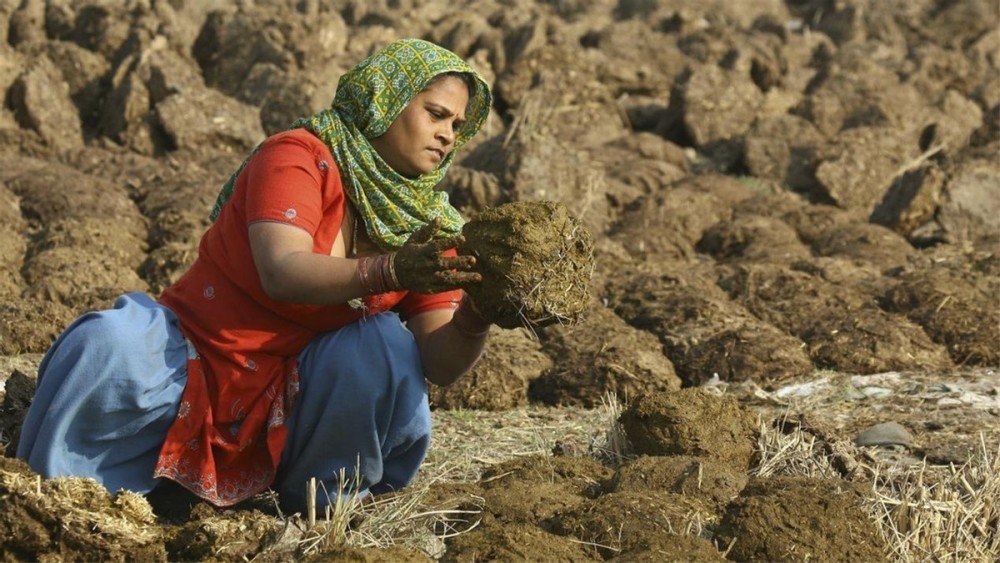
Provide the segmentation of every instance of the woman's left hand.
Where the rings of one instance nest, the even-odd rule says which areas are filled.
[[[442,252],[450,248],[455,248],[464,242],[464,237],[460,235],[453,237],[435,239],[435,235],[440,231],[441,220],[436,218],[413,234],[395,255],[393,261],[396,277],[402,289],[423,293],[435,293],[463,287],[482,280],[481,274],[473,271],[476,261],[474,256],[442,256]]]

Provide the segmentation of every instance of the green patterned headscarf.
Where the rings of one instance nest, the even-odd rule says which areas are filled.
[[[441,218],[443,235],[460,234],[463,221],[461,214],[449,203],[447,194],[434,189],[444,176],[453,161],[455,152],[477,132],[488,116],[492,101],[489,85],[470,65],[450,51],[427,41],[416,39],[402,39],[389,44],[363,61],[340,78],[332,107],[311,117],[297,120],[290,128],[307,128],[329,146],[337,161],[348,197],[360,214],[369,237],[384,251],[400,248],[411,234],[437,217]],[[456,133],[453,149],[436,169],[416,178],[404,177],[386,164],[368,140],[381,136],[415,96],[435,77],[448,72],[466,73],[472,76],[476,86],[466,109],[466,121]],[[213,222],[234,188],[237,177],[246,165],[249,157],[223,187],[211,214]]]

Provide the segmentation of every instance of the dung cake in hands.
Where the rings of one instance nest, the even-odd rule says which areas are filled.
[[[520,201],[501,205],[482,211],[465,224],[463,230],[465,241],[459,248],[460,253],[474,255],[477,260],[477,270],[483,274],[483,281],[466,288],[480,314],[486,319],[503,328],[526,327],[532,329],[557,323],[573,324],[580,320],[590,300],[590,283],[594,268],[592,235],[563,205],[550,201]]]

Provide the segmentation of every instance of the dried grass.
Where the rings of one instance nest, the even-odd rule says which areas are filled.
[[[430,557],[439,557],[444,550],[444,539],[472,530],[478,525],[481,509],[442,509],[438,506],[482,506],[483,499],[471,496],[461,503],[443,502],[437,506],[427,506],[425,501],[432,486],[444,482],[476,482],[485,468],[518,457],[550,454],[553,444],[561,440],[578,443],[591,443],[594,451],[611,459],[624,459],[623,433],[616,421],[622,407],[611,396],[600,411],[577,409],[525,408],[499,412],[456,410],[434,412],[434,444],[414,483],[402,491],[364,501],[356,500],[359,484],[341,472],[339,489],[344,494],[330,494],[328,506],[322,515],[306,515],[308,522],[298,541],[301,553],[309,557],[337,547],[380,548],[399,546],[424,552]],[[594,428],[609,429],[596,438]]]
[[[550,455],[555,442],[580,445],[580,451],[585,451],[596,429],[606,429],[609,424],[607,412],[594,409],[531,407],[524,407],[505,411],[440,410],[433,412],[434,430],[433,443],[416,479],[417,485],[429,479],[451,482],[476,482],[485,468],[512,459],[536,455]]]
[[[424,501],[433,481],[394,494],[377,497],[368,496],[359,499],[360,484],[357,477],[348,477],[342,469],[339,475],[339,492],[327,495],[328,501],[323,519],[318,521],[315,514],[311,512],[307,515],[309,525],[299,542],[301,554],[308,556],[319,554],[338,547],[370,548],[384,549],[395,546],[422,551],[430,557],[439,557],[443,552],[445,539],[473,529],[478,525],[481,510],[424,508]],[[310,492],[315,492],[315,484],[310,484]]]
[[[348,545],[348,536],[350,523],[359,509],[362,502],[358,497],[361,487],[359,477],[360,472],[356,466],[349,478],[343,468],[338,472],[338,489],[334,491],[324,491],[327,501],[324,511],[324,521],[317,523],[315,500],[317,491],[317,487],[315,479],[309,481],[306,486],[307,514],[307,529],[300,542],[304,554],[312,554],[336,546]]]
[[[611,467],[617,468],[635,457],[634,451],[621,423],[620,418],[627,405],[620,402],[616,394],[607,392],[602,398],[602,405],[599,411],[601,415],[600,427],[604,430],[594,434],[591,440],[589,451],[592,456]]]
[[[19,353],[8,355],[0,355],[0,391],[2,391],[7,378],[16,370],[33,377],[37,374],[37,369],[44,355],[40,353]]]
[[[881,465],[874,468],[874,499],[871,506],[872,514],[898,561],[996,561],[1000,551],[1000,444],[992,451],[981,438],[979,451],[960,467],[951,466],[934,468],[925,463],[914,468],[901,468]]]
[[[823,479],[840,477],[839,472],[834,468],[826,454],[822,444],[818,442],[817,437],[796,426],[787,432],[782,430],[783,424],[768,424],[761,419],[759,436],[756,446],[758,463],[749,473],[754,476],[765,477],[776,475],[795,475]]]
[[[443,550],[444,539],[468,532],[478,526],[481,510],[426,508],[424,501],[430,488],[429,484],[422,487],[408,489],[404,492],[381,499],[376,499],[373,503],[364,506],[359,526],[350,528],[347,537],[347,544],[359,547],[385,547],[391,545],[401,545],[409,548],[422,550],[430,556],[439,556]]]
[[[865,468],[872,484],[870,511],[874,522],[892,551],[892,560],[905,563],[916,561],[996,561],[1000,550],[1000,443],[991,451],[982,435],[979,451],[961,466],[932,466],[926,463],[911,465],[880,462]],[[793,425],[762,424],[757,446],[759,462],[750,472],[754,476],[797,475],[820,479],[839,478],[840,474],[831,462],[829,451],[818,438]],[[791,426],[790,432],[781,430]]]

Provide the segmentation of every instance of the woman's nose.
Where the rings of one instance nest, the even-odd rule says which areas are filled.
[[[455,132],[453,128],[450,124],[446,124],[439,129],[438,133],[438,137],[441,141],[441,142],[447,146],[453,143],[455,139]]]

